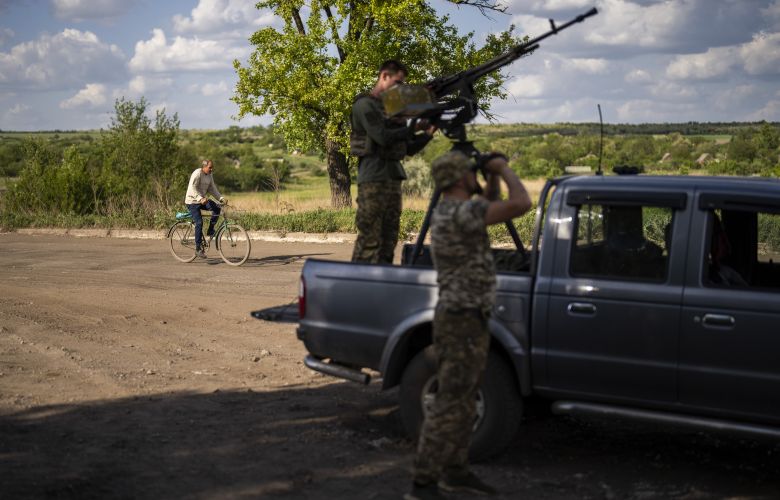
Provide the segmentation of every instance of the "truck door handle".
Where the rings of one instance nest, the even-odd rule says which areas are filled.
[[[736,321],[734,317],[729,315],[715,314],[706,314],[703,316],[702,323],[707,326],[726,327],[733,327]]]
[[[596,313],[596,305],[589,303],[574,302],[567,305],[567,311],[572,314],[588,315],[592,315]]]

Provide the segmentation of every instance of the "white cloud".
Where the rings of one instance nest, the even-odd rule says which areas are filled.
[[[676,79],[696,79],[701,80],[721,77],[731,72],[738,63],[738,52],[736,48],[732,47],[721,47],[717,48],[712,48],[703,53],[677,56],[666,68],[666,74],[669,78]]]
[[[773,75],[780,74],[780,33],[773,33],[771,34],[762,34],[756,35],[752,41],[743,45],[739,50],[739,54],[743,62],[745,71],[751,75]]]
[[[755,121],[759,121],[763,120],[770,121],[778,121],[780,118],[780,100],[771,100],[759,109],[745,116],[744,120]]]
[[[617,107],[617,122],[622,123],[656,123],[666,121],[667,114],[667,110],[656,101],[647,99],[628,100]]]
[[[218,94],[222,94],[227,93],[229,89],[227,84],[225,81],[221,81],[215,84],[209,83],[202,86],[201,93],[205,96],[213,96]]]
[[[152,76],[138,75],[133,77],[125,88],[121,88],[113,90],[113,98],[119,98],[123,97],[128,98],[139,98],[142,96],[147,96],[151,93],[155,93],[169,89],[174,83],[173,79],[169,77],[160,77]]]
[[[29,105],[19,103],[17,104],[7,111],[7,114],[12,115],[21,115],[25,113],[30,110],[30,109]]]
[[[56,17],[68,21],[78,22],[88,20],[112,20],[124,14],[134,6],[137,0],[52,0],[52,5]]]
[[[151,40],[137,42],[135,48],[135,54],[129,63],[129,68],[134,72],[197,71],[232,68],[232,60],[245,58],[248,54],[249,46],[236,46],[224,41],[208,40],[202,40],[198,38],[186,38],[178,36],[169,44],[164,32],[160,29],[154,29]]]
[[[0,82],[16,86],[43,88],[70,88],[83,85],[85,81],[115,81],[125,75],[124,55],[118,47],[101,42],[95,34],[72,29],[66,29],[61,33],[53,35],[45,34],[35,41],[26,42],[15,46],[8,52],[0,52]]]
[[[628,83],[636,84],[640,84],[651,83],[652,79],[651,75],[646,71],[642,69],[634,69],[626,74],[624,77],[624,81]]]
[[[775,75],[780,74],[780,33],[762,34],[755,35],[752,41],[738,46],[710,48],[703,53],[677,56],[669,65],[666,70],[666,76],[675,79],[694,79],[703,80],[717,78],[732,74],[738,68],[742,68],[749,75]]]
[[[761,13],[762,17],[770,21],[771,25],[776,29],[780,28],[780,0],[774,0],[771,4],[765,8],[761,8]]]
[[[713,103],[715,108],[725,111],[731,109],[736,109],[742,106],[746,101],[748,99],[754,96],[758,93],[758,88],[752,84],[744,84],[726,88],[714,96]]]
[[[255,6],[255,2],[243,0],[200,0],[198,4],[191,12],[189,18],[177,14],[173,19],[174,32],[185,34],[207,34],[212,36],[218,34],[226,34],[234,36],[245,36],[261,26],[271,24],[275,18],[272,12],[258,10]]]
[[[613,0],[595,0],[591,2],[541,0],[531,2],[531,8],[526,8],[527,2],[516,2],[519,6],[509,11],[523,14],[513,16],[511,22],[519,27],[519,32],[533,37],[549,30],[549,22],[542,14],[553,15],[559,23],[569,20],[571,15],[581,13],[595,3],[600,14],[542,42],[544,49],[555,48],[566,53],[596,55],[603,58],[621,57],[650,52],[681,53],[702,52],[711,47],[734,45],[750,40],[752,34],[767,24],[757,13],[761,4],[766,5],[766,0],[751,0],[714,2],[710,0],[641,1]],[[535,9],[542,9],[537,15],[528,15]],[[560,15],[554,16],[556,10],[562,11]]]
[[[583,58],[574,58],[566,61],[564,64],[579,72],[591,74],[602,74],[606,72],[609,64],[605,59]]]
[[[543,95],[545,87],[543,77],[539,75],[523,75],[510,80],[507,84],[507,89],[508,93],[516,98],[521,99],[533,98]]]
[[[662,81],[653,86],[650,91],[653,96],[669,101],[689,101],[698,97],[698,93],[695,88],[678,84],[673,82],[666,82]]]
[[[81,89],[77,94],[70,98],[61,102],[59,106],[63,109],[94,108],[101,106],[106,103],[107,99],[106,94],[107,89],[105,85],[91,83],[93,84],[87,84],[85,88]]]

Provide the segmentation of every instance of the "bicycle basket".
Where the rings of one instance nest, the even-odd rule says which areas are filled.
[[[183,220],[187,219],[191,217],[191,214],[188,212],[177,212],[175,216],[176,220]]]

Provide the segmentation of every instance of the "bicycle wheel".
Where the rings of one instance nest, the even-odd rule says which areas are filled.
[[[182,262],[192,262],[196,256],[195,233],[195,227],[193,223],[188,221],[181,221],[173,225],[169,232],[169,240],[171,253],[176,259]]]
[[[248,259],[251,249],[251,241],[247,232],[244,228],[237,224],[233,223],[229,223],[220,231],[217,237],[217,246],[222,259],[228,264],[236,266],[242,265]]]

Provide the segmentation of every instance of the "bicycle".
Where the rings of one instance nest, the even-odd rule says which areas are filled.
[[[201,247],[204,252],[208,250],[212,239],[216,240],[216,247],[220,254],[223,261],[230,265],[239,266],[246,262],[251,250],[251,241],[247,232],[243,227],[236,223],[228,220],[224,208],[228,207],[227,203],[221,205],[223,209],[217,222],[214,237],[203,235]],[[196,259],[195,230],[195,225],[189,212],[177,212],[175,216],[177,220],[169,229],[167,235],[172,255],[179,261],[189,263]]]

